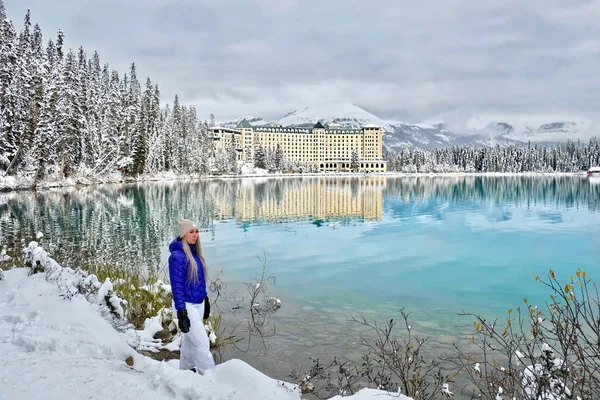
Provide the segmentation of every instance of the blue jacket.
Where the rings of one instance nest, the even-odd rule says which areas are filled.
[[[198,267],[198,282],[189,282],[188,278],[189,262],[183,250],[182,239],[176,238],[169,246],[169,250],[171,254],[168,261],[170,282],[171,284],[173,298],[176,310],[180,310],[185,309],[185,303],[201,303],[207,295],[205,278],[203,265],[195,250],[195,246],[190,246],[191,251]]]

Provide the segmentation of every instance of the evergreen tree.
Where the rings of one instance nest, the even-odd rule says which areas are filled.
[[[18,64],[18,51],[15,31],[11,21],[7,19],[3,3],[0,3],[0,17],[4,14],[4,18],[0,18],[0,114],[3,123],[0,127],[0,152],[1,156],[0,161],[3,170],[7,170],[13,162],[19,148],[20,138],[18,122],[14,116],[18,112],[16,103],[18,94],[14,91],[14,79],[18,72],[20,67]]]
[[[83,157],[83,152],[81,140],[81,134],[83,126],[83,115],[81,107],[81,98],[78,91],[80,87],[78,68],[76,57],[73,51],[69,49],[63,65],[61,85],[58,97],[57,115],[58,121],[58,127],[60,135],[59,146],[60,150],[61,176],[68,176],[72,171],[78,167]]]
[[[146,159],[146,163],[145,172],[152,173],[164,170],[164,132],[162,120],[162,113],[160,109],[160,92],[158,86],[154,85],[152,89],[151,101],[149,102],[148,121],[146,126],[148,131],[147,135],[149,139],[148,146],[148,153]],[[148,86],[145,90],[148,91]]]
[[[273,155],[273,166],[276,171],[282,171],[284,166],[284,156],[283,151],[279,143],[277,145]]]
[[[232,142],[228,144],[227,149],[226,147],[227,167],[227,172],[232,173],[237,173],[237,151],[234,144],[233,139]]]
[[[245,147],[245,161],[251,163],[253,163],[252,151],[252,147],[249,145]]]
[[[3,0],[0,0],[0,170],[5,170],[10,163],[9,152],[11,147],[8,141],[9,121],[8,115],[9,111],[5,103],[6,91],[11,78],[11,69],[13,57],[11,47],[14,36],[14,30],[12,24],[6,21],[8,20]]]
[[[106,63],[102,64],[96,51],[90,59],[82,47],[76,51],[64,48],[64,33],[58,30],[55,40],[50,39],[44,49],[41,28],[36,24],[32,30],[31,12],[25,12],[23,27],[17,33],[0,0],[0,174],[32,176],[35,185],[41,179],[65,175],[77,170],[89,177],[106,175],[120,168],[125,172],[135,174],[171,171],[183,173],[204,174],[215,168],[224,172],[237,172],[237,150],[232,145],[215,154],[215,143],[210,127],[215,125],[213,114],[208,121],[199,120],[196,108],[182,105],[176,95],[172,104],[161,107],[159,88],[147,77],[143,92],[137,76],[136,66],[132,63],[127,74],[121,75]],[[522,172],[535,171],[578,172],[600,164],[600,139],[594,138],[588,141],[571,141],[555,144],[537,144],[531,143],[489,147],[467,145],[427,150],[404,146],[398,152],[384,151],[389,170],[411,172],[446,172],[458,170],[466,172]],[[253,161],[257,168],[298,171],[308,167],[286,162],[281,146],[268,150],[258,143],[251,148],[245,148],[248,161],[254,149]],[[359,170],[360,159],[358,152],[352,150],[350,164],[351,170]]]
[[[218,150],[215,155],[214,163],[213,172],[217,174],[224,174],[229,172],[230,166],[228,159],[227,153],[222,149],[218,149]]]
[[[358,172],[360,169],[360,163],[359,156],[357,151],[353,149],[351,155],[351,157],[350,168],[352,172]]]
[[[132,173],[136,175],[143,173],[146,167],[146,163],[148,154],[148,138],[156,136],[155,133],[157,126],[157,120],[158,116],[155,112],[154,103],[154,88],[150,79],[151,78],[147,78],[145,91],[142,98],[140,112],[140,120],[137,126],[133,152],[134,156]]]
[[[258,147],[255,151],[255,158],[254,163],[255,167],[262,169],[266,169],[267,168],[266,163],[266,155],[263,147],[260,143]]]

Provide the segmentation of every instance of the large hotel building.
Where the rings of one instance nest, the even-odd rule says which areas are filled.
[[[238,155],[238,160],[243,161],[254,160],[254,153],[258,147],[274,149],[279,145],[283,151],[284,156],[288,161],[315,166],[321,171],[334,172],[347,172],[351,171],[352,154],[354,150],[358,155],[359,172],[386,172],[388,163],[382,159],[382,128],[373,124],[368,124],[360,129],[347,129],[335,124],[324,125],[319,122],[311,128],[307,128],[272,126],[253,126],[244,118],[237,125],[235,129],[220,127],[211,128],[215,144],[215,151],[226,148],[233,143]]]

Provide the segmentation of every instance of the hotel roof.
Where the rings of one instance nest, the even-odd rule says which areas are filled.
[[[237,123],[236,127],[239,128],[253,128],[251,124],[244,118],[242,120]]]
[[[313,133],[314,128],[305,128],[283,127],[253,127],[254,131],[258,132],[277,133],[300,133],[309,134]],[[332,129],[324,129],[325,134],[361,134],[363,129],[355,129],[337,128]]]
[[[258,132],[281,133],[311,133],[313,129],[305,128],[283,127],[265,127],[262,126],[258,127],[254,127],[253,129]]]
[[[352,129],[335,126],[336,127],[326,128],[319,122],[311,128],[305,127],[288,127],[266,126],[252,126],[246,119],[242,119],[237,125],[237,129],[227,128],[221,127],[219,126],[210,128],[214,131],[217,130],[221,130],[225,132],[242,133],[238,129],[243,128],[247,128],[252,129],[256,132],[277,133],[287,133],[310,134],[316,129],[323,129],[326,134],[361,134],[364,129]],[[366,128],[381,128],[374,124],[368,124],[363,127]]]

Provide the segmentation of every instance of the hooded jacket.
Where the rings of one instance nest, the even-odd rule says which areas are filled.
[[[195,246],[189,246],[198,267],[198,280],[195,282],[188,281],[189,261],[183,250],[182,239],[176,238],[169,246],[170,256],[168,261],[170,282],[171,284],[173,299],[176,310],[181,310],[186,308],[184,303],[201,303],[207,295],[203,264],[196,253]]]

